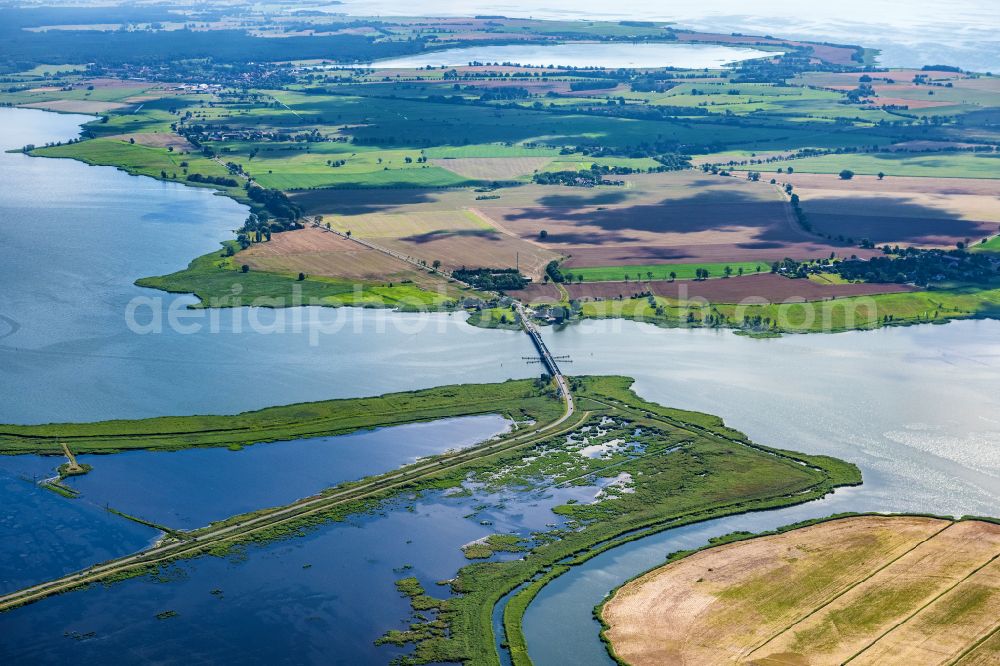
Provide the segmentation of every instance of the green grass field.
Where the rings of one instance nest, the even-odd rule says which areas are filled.
[[[735,166],[734,170],[757,170],[766,175],[780,167],[792,166],[796,172],[836,174],[846,169],[862,175],[875,175],[881,172],[889,176],[909,176],[943,178],[1000,178],[1000,154],[960,152],[952,153],[938,153],[914,154],[899,153],[830,155],[792,160],[771,165]]]
[[[503,383],[449,386],[363,398],[320,401],[268,408],[234,415],[157,417],[150,419],[22,426],[0,424],[0,454],[46,453],[61,455],[60,442],[66,442],[74,453],[110,453],[138,449],[174,450],[195,447],[240,447],[257,443],[341,434],[363,429],[458,416],[497,413],[519,421],[529,419],[543,422],[556,418],[562,411],[561,401],[539,390],[532,380],[514,380]]]
[[[1000,252],[1000,234],[989,239],[984,243],[978,243],[974,244],[970,247],[970,251],[975,252]]]
[[[697,269],[708,269],[711,277],[723,277],[727,266],[731,268],[735,276],[741,267],[745,274],[770,271],[770,262],[760,261],[741,262],[718,263],[660,264],[620,266],[564,268],[564,272],[577,276],[583,276],[585,282],[619,281],[628,280],[647,280],[649,272],[653,274],[652,279],[657,280],[669,279],[672,272],[676,274],[676,279],[693,279],[697,277]]]
[[[174,293],[192,293],[200,299],[199,307],[291,307],[300,305],[382,307],[414,311],[455,307],[460,291],[447,285],[442,293],[425,290],[411,283],[367,283],[316,276],[310,276],[300,282],[295,275],[256,271],[242,272],[239,256],[226,256],[225,252],[216,251],[193,260],[188,268],[169,275],[144,278],[136,281],[136,285]],[[238,248],[233,241],[228,241],[229,246]]]
[[[145,146],[115,139],[101,138],[74,143],[35,149],[32,154],[45,157],[76,159],[92,165],[114,166],[134,175],[144,175],[156,178],[162,178],[162,172],[166,173],[166,180],[173,180],[192,185],[199,185],[185,180],[187,174],[198,174],[221,177],[231,177],[226,168],[214,161],[197,154],[183,154],[169,151],[165,148]],[[185,162],[189,165],[185,168],[181,162]],[[229,188],[237,191],[241,188]]]
[[[603,318],[620,317],[669,326],[714,326],[739,329],[744,328],[744,317],[766,319],[771,323],[756,333],[816,333],[874,329],[889,325],[904,325],[922,323],[943,323],[956,319],[983,317],[1000,317],[1000,289],[984,289],[968,288],[886,294],[863,297],[851,297],[815,302],[740,306],[729,304],[692,305],[658,297],[654,306],[645,298],[616,301],[609,300],[582,303],[583,317]],[[709,317],[713,318],[711,325],[705,320]]]

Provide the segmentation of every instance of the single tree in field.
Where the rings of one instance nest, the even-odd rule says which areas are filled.
[[[250,267],[248,265],[244,264],[241,267],[241,272],[244,273],[248,273],[250,269]]]
[[[432,267],[435,271],[439,269],[441,265],[441,261],[436,259],[432,262]]]
[[[669,274],[670,280],[672,281],[676,280],[677,275],[675,271],[671,271]]]
[[[304,281],[306,277],[306,275],[302,272],[301,271],[298,275],[298,281]]]
[[[739,276],[743,276],[744,272],[744,268],[743,267],[739,267],[738,270],[738,274]]]
[[[855,174],[854,172],[848,169],[844,169],[839,173],[839,177],[843,180],[851,180]]]
[[[886,174],[885,173],[880,171],[877,175],[878,180],[883,180]]]
[[[653,279],[653,275],[652,271],[647,271],[646,276],[647,276],[647,280],[651,281]]]
[[[540,230],[539,234],[539,238],[543,240],[547,238],[548,234],[547,230],[542,229],[544,230]]]
[[[732,275],[733,269],[729,266],[728,265],[724,267],[724,269],[725,277],[729,277]]]

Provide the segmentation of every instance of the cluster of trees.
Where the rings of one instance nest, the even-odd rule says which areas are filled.
[[[205,183],[212,184],[224,187],[239,187],[239,182],[233,178],[218,176],[210,176],[197,173],[193,173],[186,176],[187,181],[195,183]]]
[[[563,283],[566,278],[561,271],[559,267],[559,263],[557,260],[553,260],[546,265],[545,272],[545,282],[551,281],[557,283]]]
[[[267,212],[270,217],[283,218],[294,221],[301,217],[302,211],[300,207],[294,203],[280,190],[265,188],[248,182],[246,188],[247,196],[258,205],[257,207]]]
[[[801,208],[799,195],[791,192],[792,186],[790,184],[786,186],[786,190],[790,195],[790,203],[796,220],[803,229],[807,231],[812,231],[812,225],[805,213]]]
[[[570,171],[538,172],[533,175],[533,182],[544,185],[560,185],[583,187],[592,187],[602,183],[603,179],[603,174],[599,171],[587,170],[585,171]]]
[[[704,107],[688,107],[664,105],[650,105],[628,104],[612,104],[613,100],[609,100],[609,103],[602,106],[580,107],[574,108],[574,111],[593,115],[640,120],[662,120],[674,118],[678,116],[709,116],[709,110]]]
[[[507,268],[478,268],[470,269],[463,267],[452,272],[453,277],[480,289],[499,291],[523,289],[529,281],[515,269]]]
[[[570,91],[582,91],[608,89],[616,87],[619,81],[604,79],[592,79],[590,80],[582,80],[572,81],[570,84]]]
[[[988,253],[971,253],[962,248],[952,250],[911,248],[902,249],[882,247],[884,255],[865,260],[854,257],[841,261],[828,260],[808,262],[798,262],[787,258],[772,265],[772,272],[795,278],[805,278],[811,273],[836,273],[846,280],[853,281],[892,283],[911,283],[922,286],[941,281],[949,281],[979,284],[992,284],[1000,275],[1000,264]]]
[[[505,101],[531,98],[532,94],[526,88],[520,87],[504,87],[481,90],[479,101]]]
[[[623,181],[604,180],[605,175],[621,175],[642,172],[643,170],[625,166],[611,166],[592,164],[590,170],[574,171],[540,172],[533,174],[533,181],[538,184],[549,185],[559,184],[568,186],[591,187],[601,184],[610,185],[622,185]]]
[[[678,144],[658,141],[633,146],[615,147],[596,145],[567,146],[561,149],[561,154],[570,154],[578,152],[591,157],[609,157],[650,158],[660,163],[663,169],[651,169],[656,171],[682,170],[690,167],[691,156],[678,151]]]

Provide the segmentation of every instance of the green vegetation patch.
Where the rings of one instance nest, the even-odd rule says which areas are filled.
[[[640,265],[566,268],[566,272],[577,278],[582,277],[586,282],[642,280],[694,279],[700,277],[698,269],[707,270],[710,277],[723,277],[728,266],[734,276],[738,274],[741,268],[745,274],[769,271],[771,262],[759,261],[745,261],[743,262],[713,263],[673,263]]]
[[[136,285],[174,293],[192,293],[200,299],[199,307],[233,307],[250,306],[280,308],[306,305],[380,307],[418,311],[455,308],[459,290],[442,282],[442,292],[430,291],[408,282],[392,283],[369,283],[318,276],[306,276],[303,280],[296,275],[248,270],[244,270],[236,251],[240,247],[233,241],[227,241],[222,252],[213,252],[194,259],[186,269],[168,275],[145,278],[136,281]]]
[[[464,546],[463,551],[467,559],[488,559],[498,552],[517,553],[527,550],[524,539],[517,534],[492,534],[485,538]]]
[[[593,503],[570,502],[555,509],[569,520],[565,527],[534,535],[522,557],[511,561],[474,563],[462,569],[451,585],[457,596],[441,601],[436,617],[426,625],[415,621],[408,635],[416,645],[412,663],[460,661],[475,664],[499,664],[493,641],[491,611],[502,596],[541,575],[510,600],[504,612],[507,637],[514,664],[529,664],[520,624],[525,607],[542,586],[568,569],[604,550],[663,529],[716,516],[807,501],[827,493],[836,485],[860,483],[860,474],[855,466],[823,456],[806,456],[757,446],[713,416],[661,407],[638,398],[628,389],[631,380],[616,377],[572,378],[575,397],[592,413],[569,432],[543,439],[529,449],[470,464],[468,468],[449,473],[431,487],[451,487],[469,481],[493,489],[503,487],[533,489],[600,483],[602,490]],[[392,631],[386,637],[402,643],[404,636]],[[433,631],[444,620],[448,633]]]
[[[586,302],[581,305],[581,315],[586,318],[607,318],[620,317],[667,327],[730,328],[752,334],[813,333],[877,329],[885,326],[927,323],[943,323],[958,319],[1000,317],[1000,289],[983,289],[975,287],[956,288],[839,298],[832,300],[759,305],[707,304],[688,303],[660,297]]]
[[[0,425],[0,453],[57,453],[63,451],[57,441],[68,442],[76,453],[108,453],[136,449],[178,449],[206,446],[241,446],[255,443],[342,434],[362,429],[459,416],[494,413],[513,419],[542,421],[554,419],[561,409],[560,402],[538,388],[532,380],[518,380],[497,384],[470,384],[391,394],[376,397],[334,400],[288,405],[233,415],[165,417],[136,420],[120,420],[78,424],[53,424],[24,426]]]
[[[837,174],[844,170],[850,170],[856,174],[873,175],[883,173],[889,176],[909,176],[943,178],[1000,178],[1000,153],[945,152],[925,153],[917,154],[896,152],[887,153],[862,154],[850,153],[805,158],[776,163],[775,169],[779,166],[791,165],[796,172],[807,173]],[[736,170],[755,170],[767,174],[768,170],[754,165],[732,167]]]

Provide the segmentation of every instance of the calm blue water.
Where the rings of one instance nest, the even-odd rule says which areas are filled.
[[[483,415],[411,424],[334,436],[253,445],[237,452],[219,448],[191,449],[175,452],[134,451],[108,456],[99,455],[79,456],[77,461],[93,465],[92,473],[67,480],[68,484],[81,491],[81,498],[102,506],[108,505],[135,516],[175,529],[192,529],[234,515],[272,506],[283,505],[340,483],[391,470],[430,455],[473,445],[507,430],[510,422],[498,415]]]
[[[159,535],[158,531],[120,518],[89,502],[68,499],[36,485],[36,480],[52,477],[53,469],[65,459],[29,457],[0,457],[0,588],[0,592],[8,592],[82,568],[86,565],[139,550],[148,545]]]
[[[394,469],[422,457],[476,444],[508,429],[509,421],[497,415],[484,415],[397,426],[343,435],[254,445],[237,452],[218,448],[163,452],[138,451],[112,455],[80,455],[77,461],[94,466],[90,474],[65,480],[82,493],[73,500],[37,486],[36,481],[51,477],[63,458],[35,456],[0,456],[0,576],[0,590],[8,591],[74,571],[93,563],[133,552],[149,544],[160,532],[108,513],[106,506],[174,529],[191,529],[237,514],[288,503],[337,484]]]
[[[516,532],[523,536],[563,522],[550,509],[571,499],[592,499],[597,488],[584,486],[532,492],[507,491],[459,497],[436,491],[420,497],[404,496],[375,513],[324,526],[296,539],[248,548],[245,557],[203,557],[171,567],[168,584],[147,577],[70,593],[0,615],[0,662],[75,660],[83,661],[215,663],[219,662],[359,664],[384,663],[408,650],[389,646],[376,647],[373,642],[389,628],[405,629],[413,620],[408,602],[394,588],[395,579],[416,575],[430,595],[446,597],[449,589],[438,585],[467,563],[460,546],[493,533]],[[179,616],[158,620],[156,614],[173,609]]]

